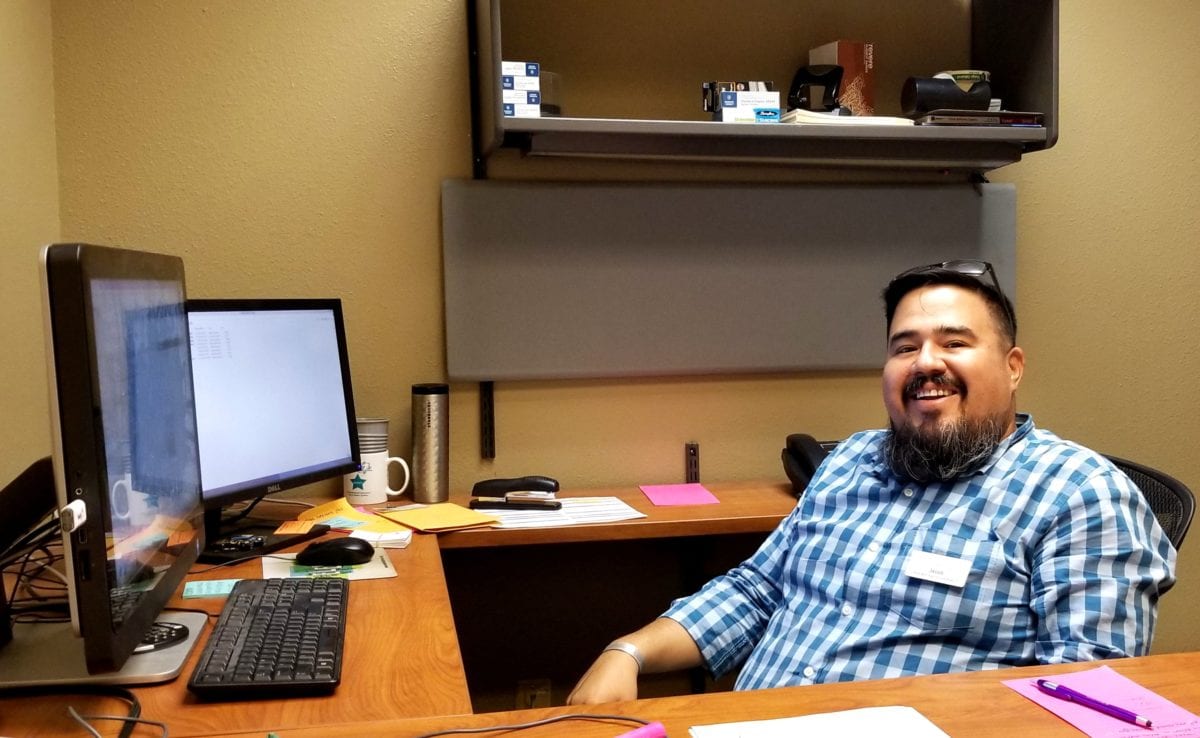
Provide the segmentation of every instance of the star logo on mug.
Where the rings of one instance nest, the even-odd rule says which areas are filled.
[[[364,489],[365,487],[366,478],[360,475],[361,474],[357,474],[351,479],[352,489]]]

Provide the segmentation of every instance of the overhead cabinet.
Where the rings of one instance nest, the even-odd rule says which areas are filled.
[[[472,13],[473,105],[477,174],[486,174],[488,160],[508,148],[529,156],[583,157],[982,173],[1020,160],[1024,154],[1053,146],[1057,138],[1058,0],[909,0],[888,4],[873,0],[749,0],[737,3],[708,0],[469,0]],[[808,63],[808,50],[839,38],[872,42],[877,114],[899,117],[904,80],[948,70],[978,69],[990,72],[992,91],[1006,109],[1043,113],[1045,126],[848,126],[809,124],[754,124],[714,122],[702,108],[701,84],[706,81],[770,80],[785,101],[796,68]],[[558,79],[553,93],[560,115],[531,118],[504,117],[500,81],[501,61],[534,61]]]

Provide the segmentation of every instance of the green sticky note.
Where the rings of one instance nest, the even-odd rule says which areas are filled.
[[[191,581],[186,583],[183,592],[184,599],[223,596],[227,596],[240,579],[222,579],[220,580],[213,580]]]

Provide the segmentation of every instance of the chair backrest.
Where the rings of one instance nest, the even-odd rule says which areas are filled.
[[[1156,517],[1177,551],[1180,547],[1192,521],[1195,508],[1195,501],[1192,492],[1180,481],[1162,472],[1134,462],[1106,454],[1105,456],[1127,475],[1143,493]]]
[[[1179,550],[1192,521],[1195,510],[1195,500],[1193,494],[1183,483],[1167,474],[1138,463],[1106,454],[1107,458],[1130,478],[1146,498],[1159,523],[1175,548]],[[836,446],[837,442],[818,442],[807,434],[791,434],[782,453],[784,469],[793,485],[794,492],[798,497],[802,495],[812,474],[826,454]]]

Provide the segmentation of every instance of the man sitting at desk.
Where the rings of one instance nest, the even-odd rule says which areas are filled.
[[[689,597],[675,601],[661,618],[606,647],[567,698],[570,705],[636,699],[638,672],[661,672],[704,665],[717,676],[741,666],[735,688],[747,689],[1144,655],[1152,639],[1158,597],[1174,584],[1174,550],[1137,487],[1104,457],[1035,427],[1031,417],[1015,413],[1015,393],[1024,371],[1024,353],[1015,343],[1015,316],[988,263],[950,262],[900,273],[886,288],[887,355],[881,384],[891,429],[857,433],[838,446],[820,466],[800,502],[751,558]]]

